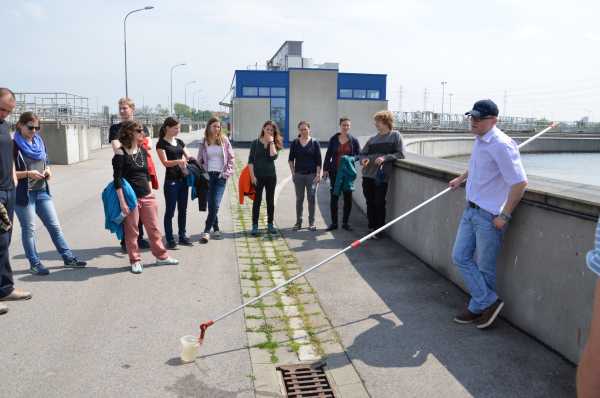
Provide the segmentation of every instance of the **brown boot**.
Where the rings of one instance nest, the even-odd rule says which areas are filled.
[[[456,323],[463,324],[469,324],[473,323],[477,321],[481,318],[482,314],[478,314],[474,313],[467,309],[465,309],[465,310],[456,316],[455,316],[454,320]]]
[[[502,300],[498,299],[496,302],[489,307],[482,313],[480,318],[477,322],[477,328],[484,329],[492,325],[495,320],[502,309],[504,305]]]
[[[0,301],[11,301],[24,300],[28,300],[32,298],[32,294],[30,292],[22,290],[22,289],[15,288],[9,295],[4,297],[0,298]]]

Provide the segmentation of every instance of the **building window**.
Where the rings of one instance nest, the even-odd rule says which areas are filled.
[[[278,126],[281,133],[283,137],[287,137],[285,132],[286,128],[286,98],[272,98],[270,102],[271,102],[270,111],[270,117]]]
[[[268,87],[259,87],[258,90],[258,95],[262,97],[269,97],[270,95],[270,88]]]
[[[362,89],[356,89],[354,90],[353,91],[353,98],[363,99],[366,98],[366,90]]]
[[[378,90],[368,90],[367,93],[367,98],[370,99],[380,99],[380,91]]]
[[[272,87],[271,90],[271,96],[274,97],[285,97],[286,95],[286,89],[283,87]]]
[[[350,89],[340,89],[339,92],[340,98],[352,98],[352,90]]]
[[[248,87],[244,86],[242,91],[242,95],[245,96],[258,96],[258,88],[256,87]]]

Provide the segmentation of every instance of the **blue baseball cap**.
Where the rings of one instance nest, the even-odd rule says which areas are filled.
[[[499,110],[497,106],[493,101],[489,99],[479,100],[473,105],[473,109],[464,114],[470,116],[477,118],[483,118],[489,116],[498,116]]]

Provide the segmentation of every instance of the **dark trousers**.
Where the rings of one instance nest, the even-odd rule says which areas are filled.
[[[256,192],[256,197],[253,203],[252,214],[252,225],[258,225],[258,222],[262,197],[263,189],[267,190],[266,191],[267,215],[268,223],[272,225],[274,217],[274,197],[277,180],[276,176],[270,176],[266,177],[257,177]]]
[[[4,297],[10,295],[14,289],[13,272],[10,263],[9,250],[12,234],[12,229],[6,232],[0,233],[0,297]],[[15,190],[5,191],[0,190],[0,201],[6,208],[12,224],[13,220],[15,199]]]
[[[330,208],[332,224],[338,225],[338,208],[339,196],[334,194],[334,189],[336,177],[336,173],[330,172],[331,191],[330,202]],[[343,225],[348,223],[352,207],[352,191],[348,191],[346,192],[342,192],[344,202],[343,207]]]
[[[178,235],[180,240],[186,236],[186,220],[189,188],[185,180],[181,179],[182,180],[165,180],[163,189],[165,198],[165,204],[164,225],[165,237],[168,242],[174,241],[172,222],[176,207],[178,214]]]
[[[386,196],[388,187],[388,183],[376,184],[375,179],[371,178],[363,178],[362,185],[367,207],[368,225],[369,229],[377,229],[385,224],[386,212]]]

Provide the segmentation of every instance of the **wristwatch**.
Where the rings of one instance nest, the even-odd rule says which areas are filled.
[[[502,213],[498,216],[506,222],[509,222],[511,220],[511,216],[505,213]]]

